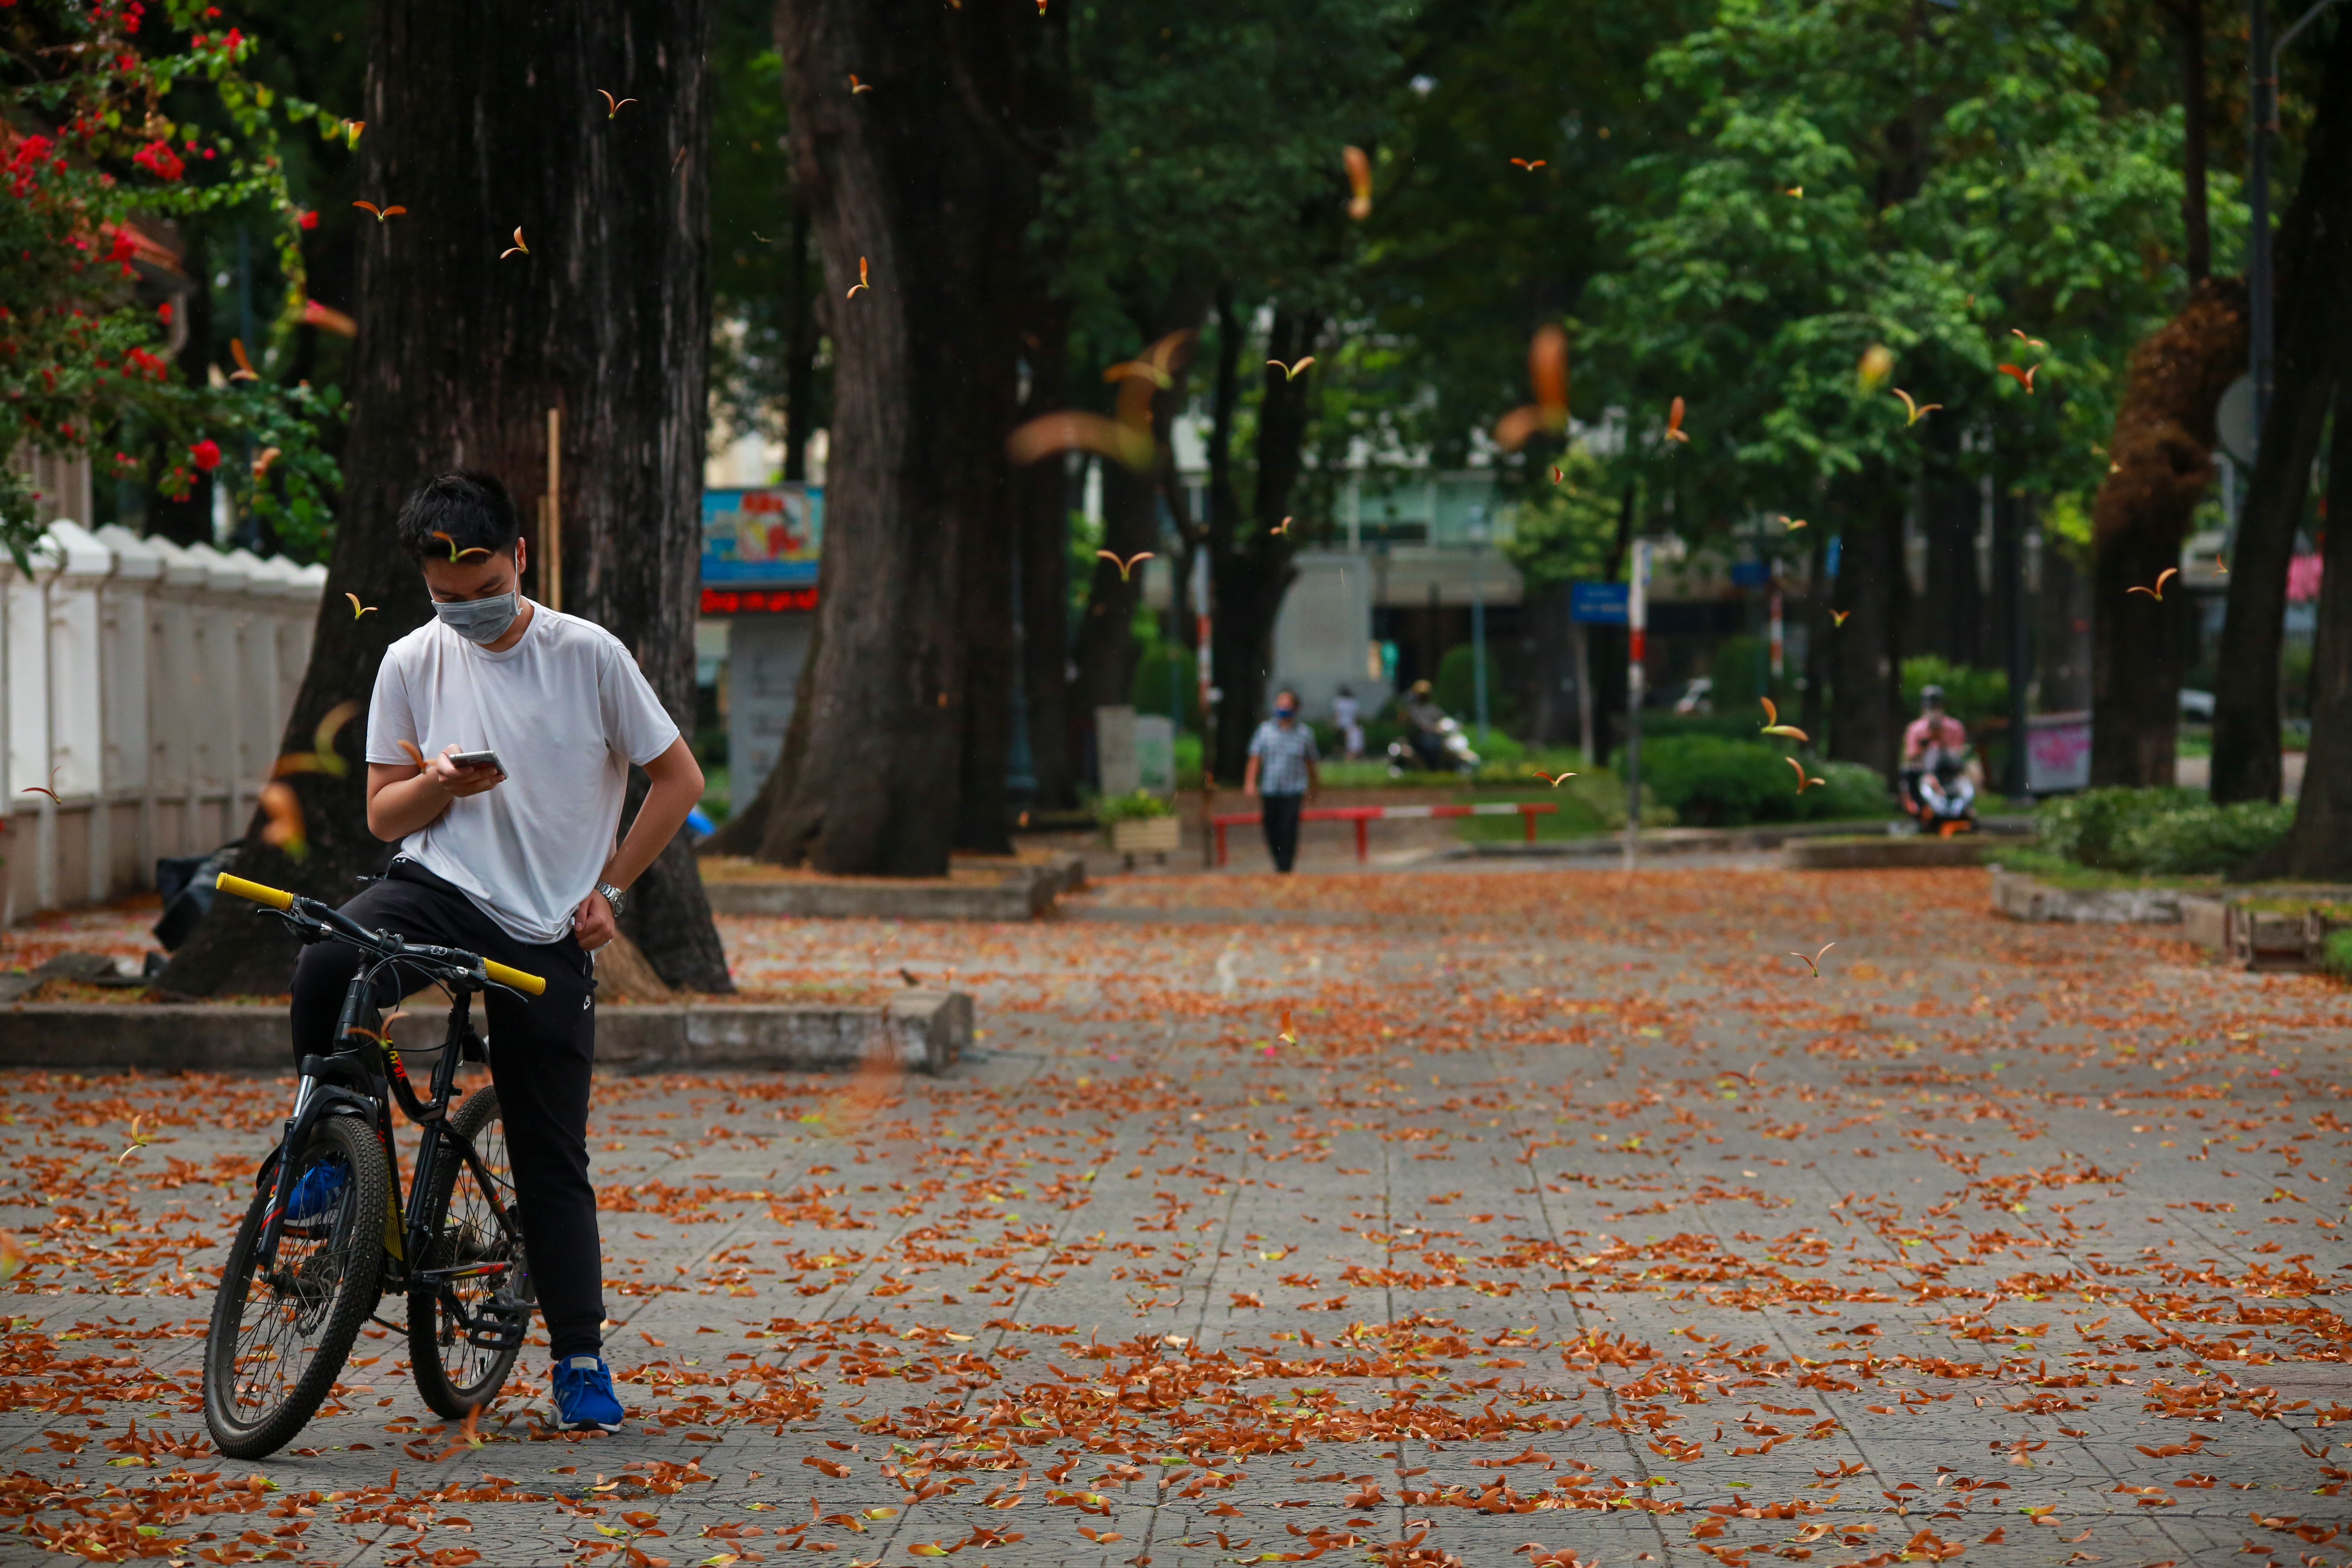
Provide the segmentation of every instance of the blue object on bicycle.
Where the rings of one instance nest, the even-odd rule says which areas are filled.
[[[686,825],[699,838],[709,837],[716,832],[716,823],[698,805],[690,809]]]
[[[619,1431],[626,1415],[614,1392],[609,1368],[600,1356],[580,1355],[564,1359],[554,1367],[552,1377],[554,1424],[559,1430],[587,1430]]]
[[[348,1180],[349,1171],[339,1158],[333,1162],[311,1165],[297,1179],[289,1201],[287,1218],[293,1223],[310,1223],[323,1217],[333,1210]]]

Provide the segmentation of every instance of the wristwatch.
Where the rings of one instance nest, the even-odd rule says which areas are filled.
[[[605,898],[614,916],[617,919],[623,914],[626,904],[626,894],[621,889],[607,882],[599,881],[595,886],[595,890]]]

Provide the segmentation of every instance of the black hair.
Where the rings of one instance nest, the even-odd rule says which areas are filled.
[[[430,558],[448,559],[473,549],[511,554],[520,533],[518,512],[505,487],[495,476],[483,471],[467,469],[437,475],[418,488],[404,502],[394,527],[401,548],[419,563]]]

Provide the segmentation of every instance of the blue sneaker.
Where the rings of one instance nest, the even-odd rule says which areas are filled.
[[[602,1357],[590,1355],[575,1355],[557,1363],[552,1370],[552,1422],[559,1431],[619,1431],[626,1415],[614,1391],[610,1371]]]
[[[308,1167],[296,1180],[288,1203],[287,1221],[298,1224],[314,1223],[331,1215],[342,1194],[350,1174],[342,1160],[339,1158]]]

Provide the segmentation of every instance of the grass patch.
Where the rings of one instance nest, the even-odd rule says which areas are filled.
[[[2061,890],[2085,892],[2162,888],[2186,890],[2219,888],[2219,875],[2192,876],[2144,874],[2084,865],[2048,849],[2033,846],[2002,847],[1987,856],[1988,863],[2008,871],[2028,875]]]

